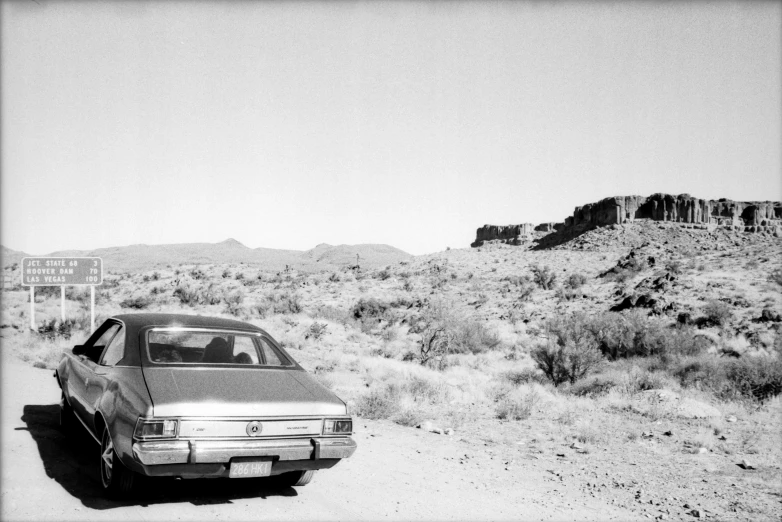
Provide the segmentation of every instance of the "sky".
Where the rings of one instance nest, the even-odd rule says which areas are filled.
[[[0,5],[0,243],[37,256],[59,250],[145,244],[216,242],[232,237],[250,247],[308,250],[318,244],[387,243],[416,255],[468,246],[480,225],[561,222],[575,207],[610,196],[688,193],[706,199],[782,200],[782,2],[352,2],[66,1],[18,0]]]

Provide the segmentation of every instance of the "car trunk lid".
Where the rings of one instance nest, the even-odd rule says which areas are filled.
[[[154,415],[160,417],[170,416],[183,417],[267,417],[323,415],[343,415],[347,412],[344,403],[328,390],[316,383],[301,370],[255,368],[173,368],[145,367],[143,371],[153,404]]]

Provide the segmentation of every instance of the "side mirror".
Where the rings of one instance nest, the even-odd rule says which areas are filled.
[[[88,359],[96,363],[98,363],[103,352],[106,346],[103,345],[94,345],[86,349],[86,355]]]
[[[75,345],[72,350],[73,355],[85,355],[86,353],[86,349],[85,345]]]

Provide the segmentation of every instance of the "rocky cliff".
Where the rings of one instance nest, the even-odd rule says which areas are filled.
[[[471,246],[476,247],[487,241],[496,241],[514,244],[519,244],[553,234],[571,237],[597,227],[623,224],[637,220],[648,220],[703,225],[709,227],[727,227],[748,232],[768,232],[782,237],[782,202],[766,201],[738,202],[726,199],[708,200],[693,197],[688,194],[674,195],[657,193],[650,196],[621,196],[606,198],[600,201],[575,208],[574,213],[562,223],[544,223],[536,226],[529,223],[505,226],[486,225],[477,229],[476,239]]]

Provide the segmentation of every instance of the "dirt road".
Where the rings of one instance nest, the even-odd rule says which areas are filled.
[[[32,368],[2,350],[2,520],[308,520],[471,520],[480,519],[569,520],[600,520],[636,518],[629,512],[589,497],[576,488],[552,482],[541,466],[519,462],[509,465],[505,459],[487,447],[386,422],[358,421],[356,437],[359,448],[355,455],[334,468],[318,472],[310,486],[275,490],[266,481],[214,480],[183,481],[165,480],[155,482],[137,501],[118,503],[102,498],[97,471],[97,445],[87,441],[78,445],[65,438],[58,429],[58,388],[50,370]]]

